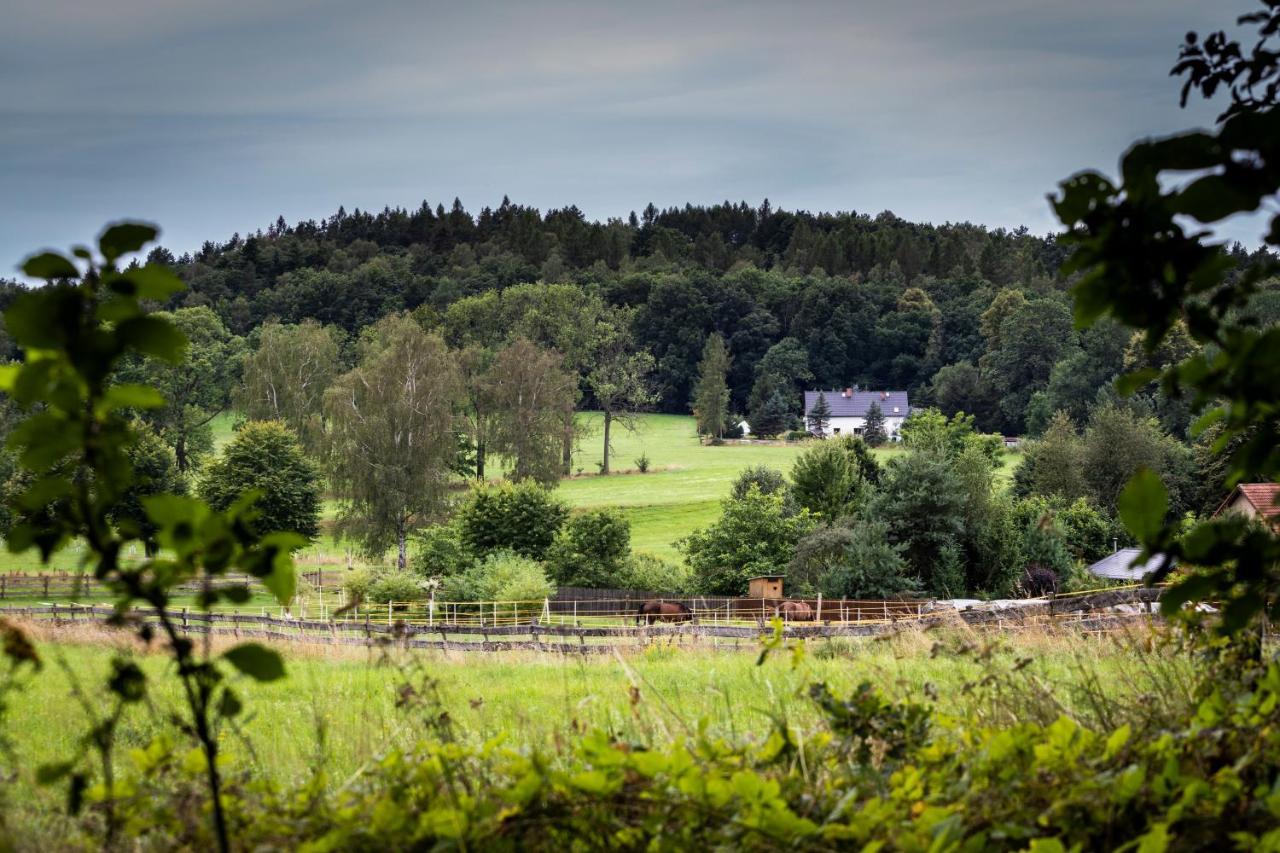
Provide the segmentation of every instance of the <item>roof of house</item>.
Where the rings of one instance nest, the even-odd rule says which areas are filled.
[[[1096,576],[1109,579],[1139,581],[1159,569],[1164,558],[1163,554],[1152,555],[1147,561],[1133,565],[1134,561],[1143,551],[1138,548],[1124,548],[1116,551],[1088,567],[1088,571]]]
[[[874,403],[878,404],[885,417],[905,417],[910,411],[907,391],[851,391],[847,397],[844,390],[837,389],[828,391],[805,391],[804,396],[804,405],[806,417],[816,403],[819,394],[823,394],[831,411],[831,417],[865,417],[868,409]]]
[[[1239,495],[1251,504],[1260,516],[1267,519],[1280,519],[1280,506],[1277,502],[1280,497],[1280,484],[1272,483],[1250,483],[1248,484],[1239,484],[1236,488],[1215,511],[1215,515],[1220,514],[1225,508],[1233,503]]]

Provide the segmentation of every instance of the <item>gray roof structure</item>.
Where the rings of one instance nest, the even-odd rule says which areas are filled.
[[[1126,580],[1138,582],[1161,567],[1164,557],[1163,553],[1152,555],[1149,559],[1136,565],[1131,565],[1141,553],[1140,548],[1124,548],[1116,551],[1088,567],[1088,571],[1098,577],[1114,580]]]
[[[904,417],[910,413],[908,391],[851,391],[847,397],[844,390],[837,389],[828,391],[804,391],[804,408],[806,418],[816,402],[820,393],[825,395],[826,401],[831,410],[830,417],[864,417],[873,402],[879,404],[882,413],[887,417]]]

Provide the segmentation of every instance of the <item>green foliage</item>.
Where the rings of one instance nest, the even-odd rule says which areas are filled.
[[[1183,98],[1196,89],[1208,99],[1225,86],[1232,101],[1213,130],[1189,132],[1136,144],[1122,157],[1119,186],[1096,172],[1083,172],[1064,182],[1052,204],[1069,231],[1065,241],[1074,251],[1065,269],[1080,274],[1074,290],[1076,322],[1086,326],[1106,314],[1142,331],[1146,354],[1156,354],[1182,324],[1197,350],[1183,361],[1162,370],[1150,367],[1124,378],[1122,391],[1137,391],[1156,379],[1167,398],[1190,397],[1190,412],[1208,410],[1193,430],[1220,423],[1219,453],[1240,437],[1228,464],[1226,485],[1280,476],[1280,413],[1274,390],[1280,386],[1280,327],[1256,325],[1247,310],[1262,281],[1278,271],[1273,257],[1262,258],[1241,275],[1232,275],[1233,260],[1223,246],[1208,242],[1198,225],[1212,226],[1236,215],[1272,207],[1280,187],[1280,117],[1272,84],[1280,61],[1268,44],[1280,22],[1280,12],[1269,3],[1263,11],[1240,18],[1240,24],[1257,24],[1261,36],[1251,55],[1221,32],[1202,42],[1190,33],[1174,73],[1186,76]],[[1187,563],[1212,565],[1212,570],[1190,576],[1164,599],[1166,612],[1175,613],[1185,600],[1212,597],[1223,603],[1220,630],[1231,636],[1267,611],[1272,619],[1280,618],[1280,539],[1227,518],[1203,522],[1184,535],[1172,518],[1157,528],[1150,510],[1136,506],[1139,497],[1159,498],[1150,475],[1144,473],[1127,500],[1126,515],[1136,526],[1147,552],[1162,552]],[[1280,216],[1270,211],[1269,246],[1280,245]],[[1173,506],[1180,505],[1179,489],[1166,482]],[[1167,566],[1152,579],[1163,579]]]
[[[576,378],[563,369],[563,357],[553,351],[546,350],[523,338],[517,338],[497,353],[487,371],[475,381],[481,382],[492,407],[492,433],[489,449],[505,456],[510,462],[509,477],[516,481],[531,480],[553,488],[559,482],[566,413],[571,416],[578,394]]]
[[[363,596],[363,601],[379,604],[420,601],[428,597],[422,577],[415,573],[394,568],[371,572],[367,580],[367,586]],[[348,588],[349,592],[355,591],[358,587],[358,583]]]
[[[740,500],[744,499],[754,487],[764,494],[787,493],[787,485],[784,475],[779,471],[764,465],[758,465],[743,469],[734,481],[731,487],[730,494],[733,499]]]
[[[119,625],[129,624],[123,616],[136,602],[152,606],[182,685],[186,707],[174,712],[178,729],[194,741],[207,788],[215,842],[222,851],[230,847],[219,766],[219,730],[243,709],[217,659],[200,656],[170,614],[171,589],[178,583],[211,579],[235,571],[252,573],[283,603],[292,599],[296,584],[290,552],[302,543],[295,535],[279,533],[260,537],[253,532],[254,511],[242,501],[221,513],[190,497],[160,493],[138,496],[154,538],[139,524],[113,524],[131,487],[147,488],[134,474],[130,451],[137,443],[130,411],[175,411],[175,404],[149,386],[111,382],[125,361],[140,373],[174,380],[188,348],[187,336],[167,317],[148,314],[144,302],[162,301],[183,287],[167,268],[151,265],[117,269],[116,260],[154,238],[156,229],[136,222],[108,226],[99,239],[100,262],[83,246],[72,252],[87,268],[82,272],[68,259],[51,251],[29,259],[23,270],[29,276],[50,279],[46,286],[23,293],[5,312],[7,330],[28,355],[25,363],[0,369],[0,386],[27,416],[7,440],[31,478],[13,500],[16,509],[6,544],[15,554],[38,548],[43,561],[76,539],[86,543],[85,567],[112,593]],[[116,726],[125,707],[146,698],[146,678],[137,664],[122,656],[114,660],[107,702],[85,742],[103,766],[112,766]],[[41,774],[48,782],[69,779],[69,803],[78,808],[89,782],[84,750],[75,759]],[[275,653],[257,649],[227,658],[235,665],[238,656],[252,675],[271,677]],[[200,608],[247,597],[244,587],[220,589],[211,585],[196,600]],[[139,564],[124,564],[119,557],[131,543],[141,539],[150,555],[153,541],[164,550]],[[103,812],[108,847],[120,824],[111,800]],[[137,629],[142,640],[151,641],[157,629],[145,623]],[[153,371],[146,359],[159,359],[169,366]],[[108,798],[115,796],[110,777],[104,780]],[[200,352],[206,341],[198,338],[191,351]]]
[[[799,594],[821,593],[828,598],[853,598],[874,599],[914,593],[920,588],[919,582],[907,575],[907,565],[902,556],[904,546],[890,542],[888,525],[882,521],[851,519],[844,525],[833,527],[824,525],[816,528],[798,542],[794,556],[787,569],[788,588]]]
[[[634,553],[628,558],[622,573],[622,586],[626,588],[668,594],[681,594],[695,591],[691,570],[683,563],[670,562],[649,554]]]
[[[870,447],[879,447],[889,440],[886,432],[883,412],[878,403],[872,402],[868,408],[866,414],[863,433],[863,438]]]
[[[922,452],[910,452],[891,461],[876,499],[868,511],[868,516],[884,521],[889,527],[889,541],[903,546],[903,556],[909,568],[909,575],[921,582],[923,589],[943,597],[963,595],[966,586],[963,569],[959,567],[959,539],[964,531],[965,493],[963,484],[954,468],[944,457]]]
[[[174,452],[151,428],[140,422],[134,425],[135,434],[133,444],[126,450],[133,472],[133,482],[124,492],[110,514],[113,523],[153,546],[158,530],[148,517],[143,502],[146,497],[162,494],[186,495],[188,491],[187,481],[179,470]]]
[[[726,382],[731,365],[731,359],[723,337],[714,333],[707,340],[699,367],[699,376],[692,403],[699,434],[723,438],[729,411],[730,393]]]
[[[464,545],[460,524],[454,523],[433,525],[419,532],[415,539],[415,547],[411,557],[410,569],[421,577],[434,577],[458,574],[475,563],[475,555]]]
[[[323,450],[323,428],[321,414],[324,393],[342,369],[340,354],[344,336],[339,329],[308,319],[296,325],[284,325],[276,321],[267,321],[256,331],[256,346],[244,359],[241,383],[235,394],[237,409],[251,420],[281,420],[294,432],[310,453],[317,454]]]
[[[820,438],[826,438],[831,416],[831,409],[824,393],[820,391],[816,400],[806,417],[806,424],[808,432]],[[883,429],[883,419],[881,425]]]
[[[760,408],[754,411],[749,418],[749,423],[753,434],[762,438],[772,438],[789,429],[795,421],[794,411],[781,391],[776,391],[768,397]]]
[[[321,505],[321,483],[318,469],[304,454],[296,435],[283,421],[251,421],[241,426],[219,457],[207,466],[200,480],[200,493],[215,509],[226,509],[246,495],[254,494],[253,503],[257,516],[254,523],[261,532],[286,531],[296,533],[310,541],[318,534]]]
[[[796,544],[815,524],[807,509],[794,513],[787,512],[782,494],[765,494],[753,487],[740,499],[729,498],[722,502],[722,515],[717,522],[705,529],[697,530],[678,544],[688,560],[700,592],[719,595],[741,595],[746,593],[748,578],[759,575],[780,573],[790,561]]]
[[[369,328],[361,338],[358,366],[338,378],[325,394],[324,411],[329,424],[328,442],[329,484],[340,501],[339,532],[354,536],[368,555],[379,556],[398,545],[397,566],[407,568],[407,545],[410,534],[443,512],[448,502],[449,476],[457,457],[454,411],[458,396],[456,365],[439,336],[426,333],[410,317],[392,314]]]
[[[568,507],[539,484],[525,483],[473,488],[468,500],[459,511],[457,518],[463,544],[472,554],[482,557],[494,551],[507,550],[538,560],[544,559],[569,514]]]
[[[495,551],[473,566],[456,575],[445,578],[439,592],[443,599],[451,601],[540,601],[554,593],[554,585],[537,561],[510,551]]]
[[[1024,461],[1015,475],[1015,491],[1021,495],[1053,496],[1073,500],[1090,493],[1086,478],[1084,444],[1067,412],[1059,411],[1052,416],[1040,439],[1027,442],[1024,451]]]
[[[622,585],[625,579],[626,563],[630,553],[630,524],[617,509],[608,508],[592,510],[573,515],[561,529],[546,555],[546,570],[557,585],[568,586],[610,588]]]
[[[869,487],[862,475],[857,459],[843,442],[831,440],[818,442],[803,452],[796,460],[790,473],[792,495],[797,505],[807,510],[817,518],[832,523],[857,511],[866,499]]]

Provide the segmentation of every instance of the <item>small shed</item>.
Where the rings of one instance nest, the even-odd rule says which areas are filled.
[[[779,599],[783,597],[783,583],[784,575],[765,575],[749,578],[749,598],[768,599]]]

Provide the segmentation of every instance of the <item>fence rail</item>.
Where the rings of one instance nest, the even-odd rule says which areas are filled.
[[[587,654],[642,647],[654,643],[710,646],[729,649],[752,645],[771,628],[771,621],[760,615],[753,624],[682,623],[645,625],[561,624],[536,619],[519,624],[438,621],[427,623],[399,618],[375,619],[370,612],[322,620],[284,617],[262,614],[178,611],[171,611],[171,620],[188,634],[250,638],[344,646],[401,645],[405,647],[459,651],[527,650]],[[816,639],[880,636],[913,625],[922,627],[962,623],[981,630],[1014,630],[1038,627],[1093,634],[1123,630],[1153,618],[1149,607],[1133,608],[1130,613],[1104,609],[1120,605],[1145,605],[1155,600],[1161,590],[1129,589],[1125,599],[1117,599],[1118,591],[1072,599],[1072,606],[1054,609],[1052,602],[1009,610],[934,611],[903,619],[839,623],[787,623],[781,628],[786,637]],[[103,624],[116,614],[113,608],[98,605],[48,604],[36,606],[13,606],[2,611],[7,616],[63,625],[81,623]],[[159,616],[150,608],[137,608],[128,614],[132,622],[155,622]]]

